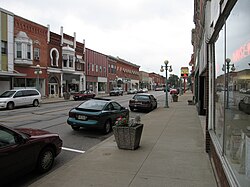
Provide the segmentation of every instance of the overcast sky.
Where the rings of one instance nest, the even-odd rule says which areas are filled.
[[[172,66],[174,74],[180,76],[180,68],[189,66],[188,64],[191,58],[192,51],[191,38],[191,29],[194,28],[193,17],[193,0],[70,0],[44,0],[40,1],[30,0],[1,0],[0,7],[22,17],[45,26],[50,25],[51,31],[60,34],[60,27],[63,26],[65,33],[72,36],[76,32],[77,41],[82,42],[84,38],[86,42],[86,47],[107,55],[117,56],[128,61],[141,66],[140,70],[150,72],[154,72],[162,75],[166,74],[160,72],[160,67],[164,64],[164,60],[168,60]]]

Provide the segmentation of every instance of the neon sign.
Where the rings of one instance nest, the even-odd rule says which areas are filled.
[[[244,58],[250,56],[250,42],[248,42],[248,43],[242,46],[234,52],[232,57],[232,61],[235,62],[239,61]]]

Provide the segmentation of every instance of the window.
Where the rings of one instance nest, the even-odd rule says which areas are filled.
[[[103,68],[103,69],[106,74],[106,67]]]
[[[102,66],[98,67],[100,68],[100,72],[102,72]]]
[[[73,63],[74,57],[71,55],[69,55],[69,67],[73,67]]]
[[[98,65],[96,65],[96,72],[98,72]]]
[[[1,41],[1,53],[3,54],[7,54],[7,42],[5,41]]]
[[[31,59],[31,45],[29,43],[27,46],[27,59]]]
[[[17,59],[18,58],[22,58],[22,44],[20,43],[16,43],[16,49],[17,47],[16,52]]]
[[[82,64],[81,63],[77,63],[76,68],[78,70],[82,70]]]
[[[90,71],[90,64],[88,62],[88,71]]]
[[[40,56],[40,49],[38,48],[34,48],[34,58],[35,60],[39,60]]]
[[[67,67],[68,57],[67,55],[63,54],[63,67]]]
[[[94,71],[94,64],[92,64],[92,71]]]
[[[15,57],[17,62],[19,63],[30,64],[31,66],[32,62],[31,59],[33,59],[33,41],[29,38],[25,32],[21,31],[16,35],[15,42]]]
[[[112,104],[114,108],[114,110],[120,110],[121,108],[121,107],[118,103],[114,102],[112,102]]]
[[[0,129],[0,147],[3,147],[12,145],[16,143],[15,140],[15,139],[14,135],[9,132],[8,131],[4,129]]]

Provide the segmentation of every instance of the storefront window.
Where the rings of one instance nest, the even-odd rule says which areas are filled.
[[[226,22],[227,31],[226,36],[226,53],[228,60],[225,64],[226,90],[225,115],[225,122],[226,126],[225,137],[225,144],[226,156],[241,186],[245,187],[250,185],[250,23],[248,19],[250,15],[249,9],[250,5],[250,0],[242,0],[237,2]]]
[[[223,145],[223,140],[224,122],[224,100],[225,84],[224,73],[222,69],[223,67],[225,57],[224,56],[224,32],[223,28],[219,34],[219,35],[218,39],[215,44],[215,127],[214,127],[216,135],[217,136],[221,146]]]

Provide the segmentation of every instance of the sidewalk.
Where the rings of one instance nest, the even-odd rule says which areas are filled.
[[[169,103],[170,108],[158,108],[150,113],[142,117],[141,121],[144,125],[140,148],[134,151],[128,150],[122,150],[118,149],[113,136],[93,147],[81,155],[75,158],[60,168],[44,177],[30,186],[35,187],[51,186],[56,187],[81,187],[90,186],[119,187],[123,186],[140,187],[140,186],[169,187],[183,186],[188,187],[215,187],[217,186],[208,156],[205,152],[204,136],[200,120],[194,105],[188,105],[187,100],[192,98],[192,94],[185,94],[179,97],[179,102],[173,102]]]

